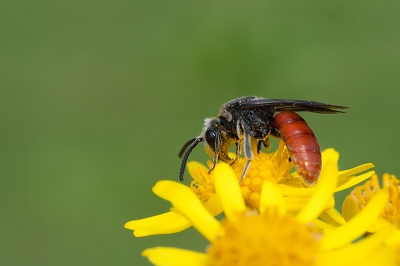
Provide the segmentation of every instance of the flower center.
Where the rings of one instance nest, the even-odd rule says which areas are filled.
[[[255,211],[251,211],[237,216],[234,222],[226,221],[222,223],[224,227],[224,235],[218,238],[207,251],[210,259],[209,266],[219,266],[250,265],[255,266],[284,265],[314,265],[315,260],[318,249],[318,243],[313,236],[310,228],[305,225],[300,223],[293,217],[289,215],[281,216],[272,214],[259,214]]]
[[[293,164],[290,159],[290,155],[284,143],[280,141],[278,150],[273,153],[265,153],[261,151],[255,154],[254,158],[246,175],[240,184],[242,193],[246,204],[249,208],[259,209],[261,187],[264,180],[268,180],[277,183],[286,180],[291,179],[290,171],[293,167]],[[205,169],[201,168],[192,171],[192,175],[195,176],[195,180],[190,185],[195,194],[204,202],[207,202],[210,197],[215,193],[213,171],[210,175]],[[232,167],[239,181],[246,162],[245,158],[238,158]],[[209,160],[209,168],[211,164]]]
[[[291,178],[289,171],[293,168],[293,164],[290,159],[290,155],[284,143],[280,141],[278,150],[274,153],[268,153],[260,152],[252,161],[249,169],[246,175],[240,184],[241,188],[242,194],[248,207],[258,209],[259,207],[261,188],[264,180],[268,180],[275,183],[279,183],[284,180]],[[246,163],[246,159],[240,158],[233,165],[233,169],[238,179],[241,177],[242,171]]]
[[[400,229],[400,181],[393,175],[386,174],[383,175],[383,189],[387,190],[389,194],[389,199],[387,205],[382,213],[382,217],[395,225]],[[371,177],[371,179],[362,186],[358,186],[351,192],[350,196],[358,205],[361,211],[369,201],[381,188],[379,184],[378,176],[376,174]]]

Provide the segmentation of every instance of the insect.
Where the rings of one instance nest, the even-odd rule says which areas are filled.
[[[306,186],[313,186],[319,178],[322,164],[320,147],[314,133],[302,117],[294,112],[303,111],[326,114],[344,113],[340,109],[346,109],[347,107],[311,101],[294,100],[261,98],[253,96],[248,96],[232,100],[222,105],[217,118],[206,118],[201,134],[185,143],[178,156],[183,157],[179,175],[182,182],[188,157],[193,149],[202,141],[205,146],[205,150],[212,158],[212,166],[209,173],[214,169],[219,160],[232,164],[239,158],[243,151],[244,156],[247,160],[239,182],[241,182],[248,170],[254,157],[252,146],[253,141],[257,141],[257,152],[261,151],[261,145],[270,148],[269,136],[281,138],[284,142],[294,163],[296,170],[302,178]],[[228,154],[228,150],[233,142],[236,146],[236,159],[231,159]]]

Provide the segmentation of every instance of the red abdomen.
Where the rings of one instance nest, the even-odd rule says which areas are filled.
[[[319,178],[322,164],[320,147],[316,138],[313,132],[302,117],[296,113],[292,112],[280,112],[274,118],[274,127],[279,130],[281,139],[284,141],[294,163],[297,171],[304,179],[304,183],[308,186],[313,186]]]

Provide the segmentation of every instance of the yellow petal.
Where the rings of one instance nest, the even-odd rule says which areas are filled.
[[[315,193],[312,195],[307,203],[299,213],[298,212],[297,219],[301,222],[306,223],[311,221],[317,218],[320,213],[324,210],[326,204],[332,196],[337,183],[337,171],[338,173],[337,165],[337,161],[339,154],[336,152],[332,151],[328,154],[331,159],[326,161],[326,162],[322,169],[319,183],[315,186]],[[336,159],[334,156],[336,153]]]
[[[184,216],[178,211],[172,210],[172,211],[158,215],[142,219],[134,220],[128,222],[123,226],[127,229],[134,230],[134,236],[138,237],[142,237],[151,235],[166,234],[171,234],[179,232],[184,230],[192,226],[192,223]],[[216,216],[220,214],[223,210],[222,205],[219,198],[215,194],[205,203],[205,207],[212,216]]]
[[[309,197],[313,194],[315,193],[315,187],[306,187],[308,188],[300,187],[300,188],[282,184],[278,184],[279,189],[280,189],[283,196],[286,197],[294,197],[298,198]]]
[[[289,213],[296,214],[306,205],[309,200],[309,198],[300,198],[288,197],[284,197],[284,200],[286,208]]]
[[[344,178],[355,175],[359,173],[367,170],[374,167],[375,166],[371,163],[365,163],[367,164],[363,164],[350,169],[340,171],[339,174],[339,183],[341,179]]]
[[[153,192],[160,197],[165,199],[171,202],[173,206],[189,220],[193,225],[205,238],[211,242],[213,242],[220,228],[220,224],[207,210],[196,196],[191,190],[190,188],[176,182],[167,180],[163,180],[156,183],[156,184],[153,188]]]
[[[288,197],[284,197],[284,200],[286,208],[289,213],[296,214],[300,212],[308,203],[310,201],[310,197],[308,198],[300,198]],[[335,200],[333,196],[332,196],[323,204],[326,204],[322,206],[324,211],[333,208],[335,204]]]
[[[156,183],[152,189],[153,193],[154,193],[161,198],[166,199],[164,200],[170,201],[175,198],[180,196],[180,194],[185,195],[185,193],[190,192],[192,193],[190,188],[180,183],[170,180],[162,180],[157,182]]]
[[[198,179],[200,178],[194,174],[193,175],[193,171],[198,171],[199,168],[207,169],[208,167],[196,161],[192,161],[187,163],[187,168],[189,173],[193,179],[200,183],[203,181]]]
[[[156,247],[154,248],[145,249],[142,253],[142,256],[147,257],[153,265],[162,266],[185,266],[189,265],[194,266],[203,266],[208,264],[208,258],[207,254],[193,251],[175,248],[167,247]]]
[[[347,221],[351,220],[352,218],[360,212],[360,208],[356,201],[351,197],[349,196],[347,196],[343,202],[342,207],[342,214],[343,218]]]
[[[139,229],[135,229],[133,233],[135,237],[141,237],[153,235],[167,234],[171,234],[175,233],[180,232],[192,226],[192,223],[185,217],[181,215],[181,216],[176,219],[169,222],[158,225],[151,226],[138,228]]]
[[[228,164],[221,162],[216,166],[214,170],[215,180],[215,186],[216,192],[220,199],[226,216],[228,220],[235,218],[235,213],[242,212],[246,210],[245,204],[243,198],[238,181],[234,172],[232,168]]]
[[[337,164],[339,159],[339,154],[335,149],[331,148],[326,148],[328,149],[323,150],[321,154],[322,158],[322,166],[323,166],[329,161],[333,160],[335,164]]]
[[[230,152],[228,152],[228,156],[232,159],[235,159],[236,157],[236,153]]]
[[[159,234],[170,234],[182,231],[186,229],[191,226],[191,223],[184,217],[179,212],[171,211],[166,213],[142,219],[127,222],[124,226],[127,229],[134,230],[134,234],[136,237],[140,237]]]
[[[354,185],[358,184],[371,177],[375,172],[376,171],[369,171],[369,172],[362,174],[358,176],[350,176],[339,180],[337,188],[336,187],[335,192],[341,191],[354,186]]]
[[[205,208],[208,210],[211,215],[216,216],[223,212],[223,208],[222,203],[218,195],[214,194],[213,194],[205,204]]]
[[[380,215],[388,199],[388,194],[382,190],[377,192],[364,209],[355,216],[344,225],[338,227],[331,231],[327,231],[322,239],[321,244],[321,250],[327,250],[337,248],[353,241],[364,234],[367,230],[370,227],[374,224]]]
[[[328,266],[332,265],[332,266],[348,264],[349,265],[365,265],[360,263],[363,260],[370,257],[378,247],[382,245],[383,241],[392,233],[394,228],[387,227],[377,233],[370,236],[359,241],[354,244],[350,244],[337,250],[327,252],[323,252],[319,255],[317,260],[319,265]]]
[[[283,215],[287,212],[286,211],[285,202],[281,192],[276,183],[271,182],[267,180],[263,182],[262,187],[260,201],[260,212],[263,213],[266,211],[271,210],[273,211],[277,210],[278,214]]]
[[[393,234],[389,235],[391,236],[387,238],[385,242],[387,244],[385,245],[392,246],[398,246],[400,250],[400,230],[398,229],[394,231]]]
[[[381,246],[375,250],[368,256],[363,259],[365,260],[360,260],[358,265],[367,266],[375,266],[379,265],[390,266],[399,266],[399,264],[397,260],[396,261],[397,251],[391,247]],[[349,266],[355,266],[353,265],[355,264],[351,265]]]
[[[314,220],[313,222],[319,230],[323,231],[328,229],[329,230],[333,229],[334,227],[330,224],[318,219]]]
[[[167,223],[176,219],[180,217],[182,217],[182,215],[174,211],[170,211],[165,213],[150,217],[136,220],[134,220],[127,222],[124,226],[126,229],[135,230],[142,227],[154,226],[158,226],[162,224]]]
[[[343,218],[341,214],[334,208],[331,208],[321,213],[319,217],[332,225],[337,226],[341,225],[346,224],[346,222]]]
[[[389,246],[392,246],[397,247],[400,252],[400,231],[396,226],[385,219],[381,218],[378,221],[379,226],[379,231],[383,230],[383,228],[389,227],[393,229],[393,231],[388,238],[385,239],[385,244]],[[400,258],[400,253],[399,255],[399,260]]]

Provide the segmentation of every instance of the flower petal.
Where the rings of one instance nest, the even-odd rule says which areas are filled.
[[[321,213],[319,217],[332,225],[337,226],[341,225],[346,224],[345,218],[344,220],[342,216],[335,208],[331,208]]]
[[[374,167],[375,166],[371,163],[365,163],[367,164],[363,164],[350,169],[340,171],[339,174],[339,183],[342,178],[346,178],[357,174],[359,173],[367,170]]]
[[[360,207],[357,203],[352,197],[348,196],[344,199],[344,200],[342,204],[342,215],[345,220],[348,221],[350,220],[361,211],[360,208]]]
[[[186,219],[183,215],[175,220],[165,224],[152,226],[148,227],[143,227],[135,230],[133,233],[135,237],[143,237],[152,235],[169,234],[180,232],[192,226],[192,223]]]
[[[134,220],[128,222],[123,226],[127,229],[134,230],[134,237],[140,237],[162,234],[171,234],[175,233],[180,232],[192,226],[192,223],[184,216],[178,211],[175,211],[174,208],[170,208],[173,209],[169,212],[154,216],[142,219]],[[220,214],[223,210],[222,205],[219,198],[215,194],[205,203],[205,207],[212,216],[216,216]]]
[[[191,161],[186,164],[188,171],[189,174],[191,175],[192,179],[196,180],[199,184],[200,183],[202,182],[201,178],[202,180],[201,176],[196,176],[198,175],[194,174],[200,168],[207,169],[208,167],[196,161]]]
[[[167,223],[172,221],[182,216],[181,214],[174,211],[170,211],[165,213],[146,218],[135,220],[130,221],[126,223],[125,224],[124,226],[126,229],[135,230],[139,228],[151,226],[158,226],[161,224]]]
[[[309,196],[309,198],[300,198],[288,197],[284,197],[285,205],[288,212],[291,213],[296,214],[303,210],[304,208],[308,203],[311,200]],[[324,204],[322,207],[322,211],[327,210],[333,208],[335,204],[335,200],[333,196],[331,196]]]
[[[189,192],[192,193],[190,188],[180,183],[170,180],[163,180],[156,182],[152,189],[153,193],[154,193],[161,198],[166,199],[164,200],[170,201],[178,197],[178,199],[181,195],[187,195],[185,194]]]
[[[337,165],[339,158],[339,154],[335,149],[331,148],[326,148],[328,149],[323,150],[321,154],[322,158],[322,165],[324,166],[328,161],[333,160]]]
[[[287,185],[282,184],[278,184],[279,189],[280,189],[283,196],[288,197],[294,197],[298,198],[309,197],[313,194],[315,193],[315,187],[306,187],[308,188],[302,187],[295,187]]]
[[[297,219],[301,222],[306,223],[311,221],[317,218],[320,213],[324,210],[326,204],[332,196],[337,183],[337,173],[338,171],[337,166],[337,162],[339,154],[333,150],[328,155],[330,159],[326,161],[326,162],[322,169],[319,182],[315,188],[315,193],[312,195],[307,203],[299,213],[298,212]],[[336,159],[335,155],[336,153]]]
[[[344,225],[338,227],[331,231],[327,231],[321,241],[321,250],[328,250],[332,249],[337,248],[353,241],[362,235],[376,222],[382,211],[388,199],[388,194],[382,190],[375,194],[375,195],[362,211],[360,212]]]
[[[378,225],[376,227],[378,228],[377,232],[379,232],[383,230],[388,227],[393,229],[390,235],[385,240],[385,245],[397,247],[399,251],[400,251],[400,231],[395,224],[394,224],[390,222],[385,219],[379,219],[377,222]],[[400,252],[399,253],[399,260],[400,258]]]
[[[335,192],[341,191],[351,187],[362,182],[363,181],[371,177],[375,172],[376,171],[369,171],[369,172],[362,174],[358,176],[351,176],[344,178],[339,179],[337,189],[336,187]]]
[[[156,247],[154,248],[145,249],[142,253],[142,256],[147,257],[153,265],[162,266],[184,266],[188,265],[195,266],[202,266],[207,265],[208,259],[207,254],[193,251],[175,248],[169,247]]]
[[[171,202],[173,206],[189,220],[193,225],[208,241],[213,242],[220,228],[219,222],[210,214],[193,192],[192,192],[190,188],[182,184],[172,181],[167,180],[163,180],[156,183],[156,184],[153,188],[153,192],[160,197],[165,199]]]
[[[205,204],[205,208],[209,211],[211,215],[216,216],[223,212],[223,208],[222,203],[218,195],[214,194],[209,199]]]
[[[398,251],[396,251],[393,247],[381,246],[375,250],[368,256],[363,259],[365,260],[360,260],[358,265],[367,266],[374,266],[378,265],[391,266],[398,266],[399,262],[396,258],[398,255]],[[348,266],[354,266],[354,264],[350,265]]]
[[[285,202],[281,192],[276,183],[275,183],[265,180],[262,185],[261,195],[260,200],[260,212],[263,213],[269,210],[273,210],[273,211],[277,210],[278,214],[283,215],[287,212],[286,211]]]
[[[332,225],[326,222],[319,219],[315,219],[313,222],[318,229],[322,231],[327,230],[325,229],[330,229],[330,230],[334,228]]]
[[[389,246],[397,246],[400,251],[400,230],[398,229],[396,230],[386,239],[385,244]],[[400,254],[399,255],[400,257]]]
[[[381,246],[385,239],[394,231],[393,227],[387,226],[378,232],[353,244],[350,244],[337,250],[326,252],[320,253],[317,260],[319,265],[329,266],[330,265],[342,265],[346,264],[353,265],[360,265],[360,261],[366,258],[370,257],[379,246]]]
[[[164,234],[170,234],[182,231],[188,228],[192,225],[186,218],[179,213],[174,211],[171,211],[166,213],[142,219],[130,221],[125,224],[124,227],[131,230],[134,230],[134,236],[138,237],[142,237],[151,235]]]
[[[235,213],[244,212],[246,208],[240,188],[238,181],[234,172],[232,168],[228,164],[221,162],[216,166],[214,170],[215,180],[215,186],[216,192],[219,197],[221,201],[223,206],[224,212],[228,220],[236,217]]]

